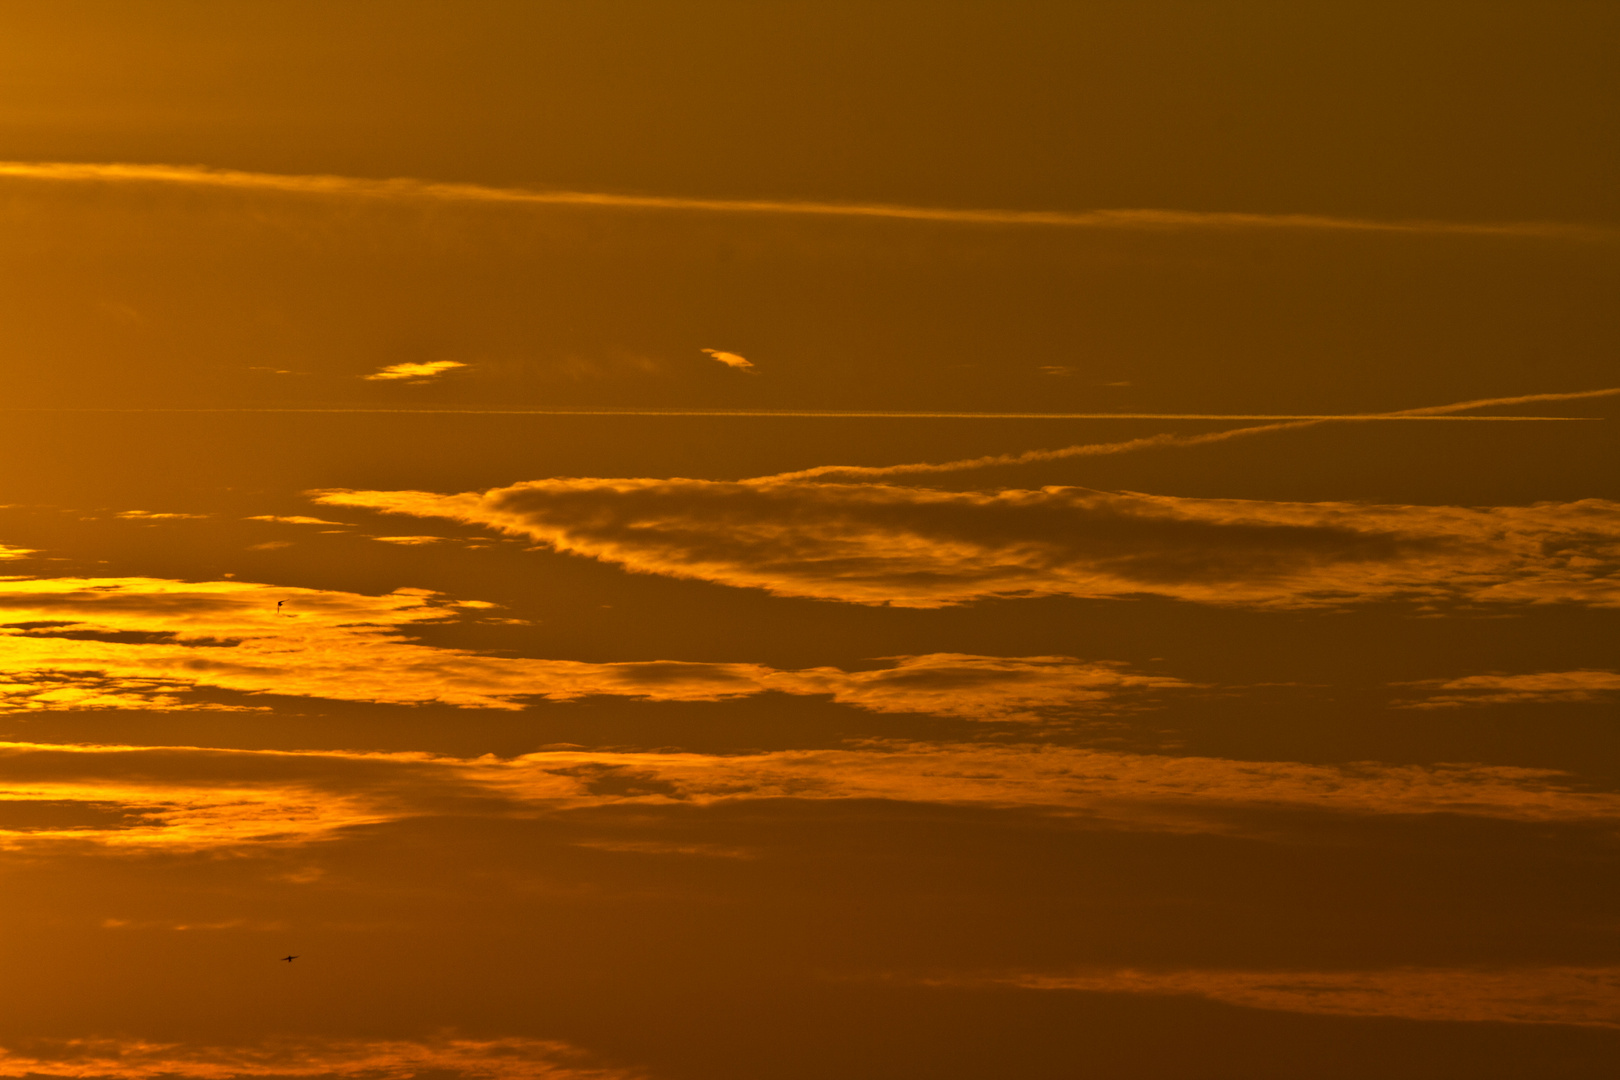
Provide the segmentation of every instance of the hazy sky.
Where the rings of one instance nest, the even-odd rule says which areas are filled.
[[[1620,1059],[1619,439],[1620,8],[1603,2],[545,2],[541,0],[0,0],[0,999],[0,1077],[508,1080],[1436,1080],[1611,1077]]]

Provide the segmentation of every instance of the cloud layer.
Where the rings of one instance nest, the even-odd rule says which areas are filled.
[[[635,571],[764,589],[776,595],[925,608],[999,596],[1112,597],[1154,595],[1201,603],[1286,608],[1321,607],[1373,601],[1613,604],[1620,600],[1620,504],[1601,500],[1488,508],[1178,498],[1067,487],[975,492],[787,480],[742,481],[563,478],[453,495],[408,491],[330,491],[317,494],[320,503],[480,524]]]
[[[749,663],[707,663],[657,660],[605,663],[492,656],[413,643],[401,635],[413,626],[484,614],[494,606],[482,601],[455,602],[423,590],[404,589],[382,596],[225,581],[191,583],[142,578],[0,580],[0,711],[103,708],[142,709],[221,708],[185,695],[197,689],[402,704],[442,703],[466,707],[515,709],[532,699],[570,700],[595,694],[667,701],[712,701],[770,692],[823,696],[876,713],[923,712],[976,719],[1034,719],[1044,713],[1140,704],[1142,694],[1190,687],[1178,678],[1132,673],[1119,664],[1056,656],[1009,658],[946,653],[886,658],[871,670],[848,671],[827,667],[790,671]]]
[[[1171,832],[1273,835],[1276,811],[1382,815],[1446,814],[1541,823],[1620,821],[1620,793],[1579,791],[1566,776],[1553,770],[1471,765],[1399,766],[1360,763],[1347,766],[1139,754],[1047,745],[875,743],[835,750],[794,750],[742,755],[554,750],[508,758],[456,758],[417,753],[226,750],[194,747],[82,746],[0,742],[0,810],[33,808],[42,821],[0,829],[0,842],[9,847],[66,842],[109,847],[192,849],[316,841],[353,827],[427,815],[517,816],[619,804],[702,806],[747,800],[875,800],[1038,811],[1083,817],[1098,825]],[[43,813],[76,808],[101,814],[107,820],[52,823]],[[1270,824],[1247,824],[1244,816],[1258,813]]]

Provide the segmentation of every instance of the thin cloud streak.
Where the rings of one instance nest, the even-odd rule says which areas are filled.
[[[1499,673],[1475,675],[1446,680],[1428,680],[1403,684],[1424,689],[1430,695],[1422,700],[1400,703],[1397,707],[1416,709],[1433,709],[1506,704],[1597,704],[1610,702],[1620,696],[1620,672],[1596,669],[1512,674]]]
[[[758,483],[816,478],[830,475],[866,477],[952,472],[999,466],[1013,466],[1088,456],[1105,456],[1158,448],[1196,446],[1288,430],[1298,430],[1323,423],[1431,419],[1465,419],[1448,415],[1472,409],[1555,401],[1579,400],[1620,395],[1620,387],[1567,393],[1545,393],[1502,398],[1483,399],[1376,414],[1308,416],[1275,423],[1197,435],[1162,434],[1118,442],[1075,445],[1064,448],[984,456],[941,463],[916,463],[887,466],[822,466],[756,478],[746,482]],[[1475,420],[1503,418],[1470,417]]]
[[[1413,1021],[1551,1024],[1620,1028],[1620,967],[1558,967],[1490,969],[1409,968],[1357,971],[1128,970],[907,980],[928,986],[1010,986],[1024,989],[1161,996],[1196,996],[1239,1007],[1322,1015],[1399,1018]]]
[[[1209,230],[1292,230],[1606,241],[1620,236],[1615,230],[1597,226],[1547,222],[1474,223],[1429,221],[1386,221],[1303,214],[1269,214],[1143,209],[1073,211],[1033,211],[920,207],[891,204],[832,203],[816,201],[724,199],[561,191],[540,191],[404,179],[381,180],[327,175],[272,174],[189,166],[121,163],[20,162],[0,162],[0,178],[64,182],[141,183],[385,200],[574,206],[592,208],[661,210],[742,215],[811,216],[881,219],[969,225],[999,225],[1140,231]]]
[[[0,1048],[0,1077],[64,1077],[115,1080],[232,1080],[249,1077],[351,1077],[369,1080],[408,1080],[428,1073],[466,1080],[631,1080],[642,1073],[590,1065],[581,1051],[565,1043],[521,1037],[491,1039],[387,1040],[287,1038],[264,1043],[233,1046],[192,1045],[126,1038],[36,1039]]]

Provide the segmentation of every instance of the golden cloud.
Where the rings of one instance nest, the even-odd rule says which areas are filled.
[[[548,750],[511,758],[456,758],[417,753],[233,750],[192,747],[87,746],[0,742],[0,806],[84,807],[109,818],[102,823],[0,829],[5,847],[76,842],[115,849],[255,846],[323,840],[354,826],[446,813],[531,815],[616,804],[699,806],[758,799],[873,800],[1027,810],[1082,816],[1099,825],[1160,831],[1245,834],[1243,812],[1308,810],[1359,815],[1459,814],[1483,818],[1550,823],[1620,820],[1620,793],[1579,790],[1568,776],[1554,770],[1472,765],[1398,766],[1369,763],[1334,765],[1166,756],[1036,744],[873,743],[837,749],[726,755],[690,753]]]
[[[328,491],[317,493],[319,503],[479,524],[631,570],[767,590],[775,595],[927,608],[998,596],[1110,597],[1152,595],[1202,603],[1287,608],[1322,607],[1372,601],[1614,604],[1620,601],[1620,503],[1598,500],[1489,508],[1179,498],[1068,487],[981,492],[773,479],[742,481],[562,478],[452,495],[410,491]]]
[[[462,362],[445,360],[419,363],[400,363],[381,368],[376,372],[362,377],[369,381],[388,381],[399,380],[422,381],[432,379],[450,370],[468,366]]]
[[[1523,703],[1598,703],[1612,700],[1620,690],[1620,673],[1605,670],[1585,669],[1572,671],[1517,674],[1483,674],[1448,680],[1432,680],[1403,684],[1424,689],[1429,695],[1423,700],[1404,703],[1399,707],[1431,709],[1476,705]]]
[[[755,371],[755,365],[739,354],[715,349],[704,348],[700,351],[717,361],[733,369],[748,371]]]
[[[402,589],[383,597],[232,581],[193,583],[141,578],[0,580],[0,711],[105,708],[218,708],[183,697],[195,688],[398,704],[442,703],[466,707],[517,709],[528,699],[568,700],[597,694],[669,701],[712,701],[773,691],[797,695],[829,695],[834,701],[875,712],[925,712],[979,719],[1029,719],[1054,710],[1096,708],[1113,699],[1127,705],[1146,692],[1189,688],[1181,679],[1130,673],[1117,663],[1058,657],[1007,658],[952,654],[889,658],[873,670],[849,671],[828,667],[786,672],[759,664],[646,661],[602,663],[494,656],[409,642],[400,633],[410,627],[488,611],[487,601],[456,602],[423,590]]]

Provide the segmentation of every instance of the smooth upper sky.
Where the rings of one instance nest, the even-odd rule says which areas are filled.
[[[0,1077],[385,1080],[1432,1080],[1607,1079],[1620,1063],[1619,722],[1620,347],[1620,8],[1604,3],[603,2],[360,0],[0,0]]]

